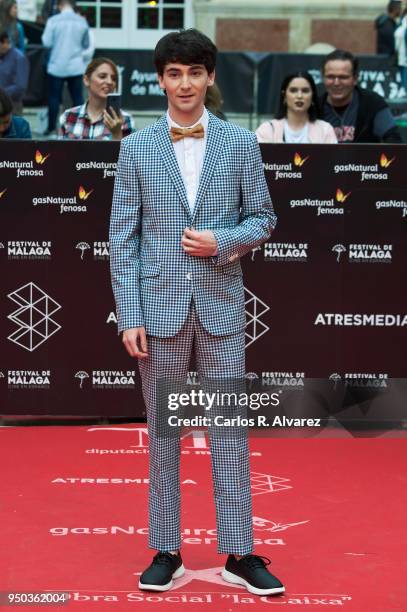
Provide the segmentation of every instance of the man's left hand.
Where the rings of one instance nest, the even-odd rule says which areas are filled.
[[[185,228],[182,238],[181,243],[184,252],[190,255],[200,257],[210,257],[218,254],[218,246],[214,233],[210,230],[204,230],[200,231],[190,228]]]

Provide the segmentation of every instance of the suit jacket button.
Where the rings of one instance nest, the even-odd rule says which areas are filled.
[[[190,281],[192,280],[192,273],[190,272],[189,271],[186,275],[186,279]]]

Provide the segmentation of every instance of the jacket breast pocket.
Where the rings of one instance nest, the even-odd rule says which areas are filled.
[[[240,180],[241,172],[235,169],[230,169],[226,167],[219,167],[221,168],[216,168],[213,174],[213,178],[214,180],[221,179],[226,180],[224,179],[235,180]]]

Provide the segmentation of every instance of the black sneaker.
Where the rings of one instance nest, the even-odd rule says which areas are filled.
[[[234,555],[229,555],[225,567],[222,572],[222,578],[228,582],[245,586],[248,591],[257,595],[268,595],[284,593],[286,589],[281,582],[266,569],[266,565],[268,565],[272,562],[266,557],[249,554],[237,560]]]
[[[173,586],[173,578],[181,577],[185,572],[180,553],[179,552],[175,555],[168,552],[158,552],[154,557],[151,565],[141,574],[139,582],[139,590],[165,591],[168,590]]]

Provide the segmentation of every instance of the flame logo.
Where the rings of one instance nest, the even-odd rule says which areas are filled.
[[[395,159],[395,157],[394,157],[389,160],[385,154],[383,152],[380,157],[380,166],[383,168],[388,168]]]
[[[80,185],[78,195],[79,195],[79,199],[83,200],[87,200],[88,198],[94,190],[92,189],[88,192],[87,193],[85,189],[82,185],[81,187]]]
[[[336,201],[342,203],[344,203],[349,196],[350,196],[351,192],[348,192],[346,195],[339,187],[336,192]]]
[[[4,190],[0,192],[0,198],[4,195],[7,190],[7,188],[4,189]]]
[[[309,156],[302,158],[300,154],[296,152],[294,156],[294,165],[298,167],[301,167],[309,158]]]
[[[36,163],[42,165],[50,155],[50,154],[43,156],[41,152],[38,149],[35,154],[35,159]]]

